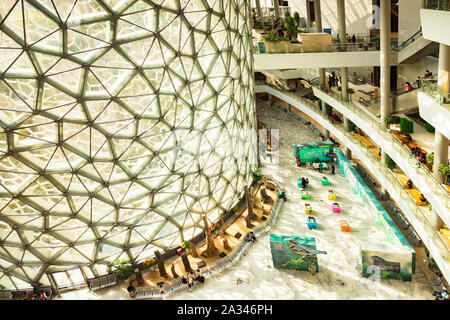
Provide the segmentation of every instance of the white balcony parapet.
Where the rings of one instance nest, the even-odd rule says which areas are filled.
[[[427,9],[420,9],[420,15],[423,33],[423,37],[428,40],[434,41],[440,43],[450,46],[450,38],[448,35],[448,30],[450,30],[450,11]]]
[[[390,131],[380,124],[369,112],[344,99],[338,94],[330,91],[326,91],[317,86],[313,86],[314,94],[337,110],[359,127],[389,155],[402,170],[413,182],[437,212],[446,225],[450,225],[450,197],[445,188],[432,174],[426,167],[418,165],[418,161],[408,148],[393,136]]]
[[[430,252],[440,269],[446,279],[450,279],[450,252],[436,231],[425,216],[421,209],[415,203],[415,201],[397,180],[389,169],[383,164],[359,141],[349,132],[344,129],[342,125],[332,124],[321,112],[320,108],[312,102],[293,93],[285,91],[266,85],[257,85],[255,88],[256,93],[268,93],[290,104],[290,105],[304,113],[316,121],[325,128],[351,150],[365,165],[371,173],[377,177],[400,208],[423,242]]]

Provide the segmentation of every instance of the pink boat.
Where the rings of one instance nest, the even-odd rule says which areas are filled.
[[[332,209],[333,213],[341,213],[341,209],[338,203],[332,203]]]

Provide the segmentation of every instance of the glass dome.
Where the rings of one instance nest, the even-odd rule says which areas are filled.
[[[202,213],[211,221],[217,221],[223,212],[231,209],[243,194],[243,185],[251,183],[251,171],[256,165],[256,124],[251,33],[248,2],[241,0],[3,0],[0,6],[0,288],[23,288],[32,285],[49,285],[48,270],[82,265],[88,277],[106,273],[108,265],[118,258],[139,261],[153,255],[153,250],[171,248],[203,232]]]

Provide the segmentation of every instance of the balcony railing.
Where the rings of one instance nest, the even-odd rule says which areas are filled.
[[[290,41],[282,41],[280,42],[264,42],[265,46],[265,52],[263,53],[270,54],[297,53],[308,53],[331,52],[351,52],[374,51],[378,50],[375,43],[368,42],[364,43],[322,43],[300,44],[290,43]],[[258,54],[259,52],[257,44],[254,44],[254,53]]]
[[[332,126],[341,132],[349,140],[354,144],[358,146],[360,150],[378,170],[389,183],[396,195],[400,197],[406,205],[408,210],[405,213],[409,221],[414,227],[416,230],[420,228],[422,230],[421,235],[423,238],[425,232],[427,236],[427,239],[421,239],[426,243],[432,243],[444,259],[444,261],[448,261],[450,258],[450,252],[443,240],[438,234],[439,231],[435,230],[429,221],[424,210],[417,206],[414,199],[406,190],[389,169],[380,161],[376,157],[373,153],[340,124],[331,123],[329,119],[326,118],[318,105],[307,99],[299,96],[294,93],[266,84],[266,86],[270,87],[299,102],[299,104],[311,110],[322,117],[324,121],[328,122]],[[382,129],[385,130],[384,126]]]
[[[433,100],[445,107],[450,107],[450,93],[442,89],[441,87],[438,83],[437,76],[435,76],[430,79],[424,79],[422,83],[423,84],[421,89],[421,93],[422,92],[433,98]]]

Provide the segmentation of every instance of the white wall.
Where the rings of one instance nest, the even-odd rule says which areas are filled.
[[[423,78],[426,70],[430,70],[434,74],[438,74],[438,58],[428,56],[424,58],[413,64],[403,64],[398,66],[398,75],[397,88],[400,88],[401,84],[407,81],[412,82],[416,81],[417,77],[420,76]]]
[[[419,30],[421,26],[420,15],[420,10],[422,6],[422,0],[399,0],[398,4],[399,6],[399,30],[398,34],[399,44],[403,43],[406,40],[413,35]]]
[[[346,9],[345,7],[346,15],[347,32],[349,35],[356,34],[368,34],[367,21],[371,15],[369,12],[369,8],[371,8],[372,2],[371,0],[346,0]],[[321,0],[322,20],[322,24],[323,28],[331,28],[334,36],[337,32],[338,27],[337,12],[337,4],[336,0]],[[301,17],[306,17],[306,0],[290,0],[289,3],[292,13],[298,11]]]

